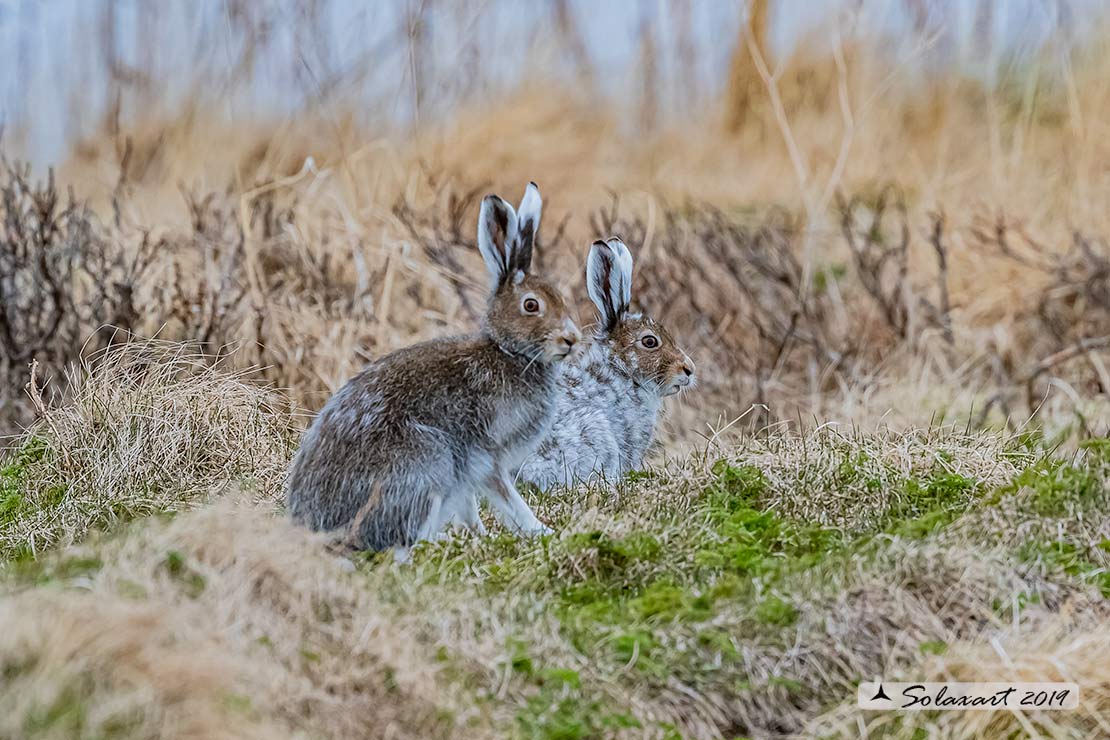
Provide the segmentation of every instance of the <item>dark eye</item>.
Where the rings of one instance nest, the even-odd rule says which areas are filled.
[[[535,298],[529,297],[522,302],[522,307],[525,313],[534,314],[539,313],[540,309],[539,301]]]
[[[641,338],[641,343],[644,348],[649,349],[654,349],[659,347],[659,340],[655,335],[647,334]]]

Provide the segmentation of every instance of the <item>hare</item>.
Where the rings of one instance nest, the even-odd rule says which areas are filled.
[[[630,311],[633,262],[631,254],[619,237],[593,243],[588,257],[586,275],[588,294],[600,313],[595,337],[582,357],[566,364],[560,378],[554,426],[520,470],[520,477],[544,489],[556,484],[569,485],[598,476],[611,481],[639,467],[651,442],[663,398],[677,393],[695,383],[695,365],[662,325],[651,318]]]
[[[555,407],[558,365],[582,338],[558,289],[529,272],[543,202],[536,184],[529,183],[518,211],[494,194],[481,201],[477,241],[492,282],[484,326],[474,335],[434,340],[403,349],[376,360],[333,395],[305,434],[292,465],[288,485],[288,504],[293,520],[314,530],[341,533],[343,542],[355,549],[378,550],[392,549],[403,560],[412,544],[435,537],[447,522],[456,518],[476,533],[485,531],[478,517],[478,495],[486,498],[502,523],[521,534],[549,533],[515,489],[513,473],[548,431]]]

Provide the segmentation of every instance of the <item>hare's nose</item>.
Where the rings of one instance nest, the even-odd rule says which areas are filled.
[[[696,368],[694,363],[688,356],[684,356],[682,366],[682,370],[687,377],[691,377],[694,375]]]
[[[560,338],[570,347],[572,347],[582,339],[580,331],[574,323],[568,319],[564,323],[562,332]]]

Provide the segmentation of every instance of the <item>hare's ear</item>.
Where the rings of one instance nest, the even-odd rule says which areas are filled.
[[[611,331],[629,308],[631,295],[631,285],[633,264],[630,252],[620,239],[614,237],[606,241],[596,240],[591,247],[587,263],[587,288],[590,298],[598,308],[605,332]]]
[[[532,258],[533,246],[539,227],[542,209],[542,201],[536,182],[529,182],[517,213],[517,222],[519,238],[519,245],[512,255],[510,270],[528,273]]]
[[[516,213],[511,205],[496,195],[487,195],[481,203],[478,228],[478,245],[491,279],[491,286],[495,290],[507,281],[511,273],[513,256],[517,250],[518,237]]]

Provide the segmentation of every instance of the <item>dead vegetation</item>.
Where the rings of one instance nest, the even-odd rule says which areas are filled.
[[[297,424],[280,397],[188,346],[162,342],[136,342],[109,348],[69,371],[66,381],[70,401],[54,409],[45,406],[34,377],[28,390],[40,416],[28,433],[19,439],[5,470],[0,497],[0,551],[5,559],[34,557],[42,551],[84,539],[90,531],[111,528],[136,518],[190,508],[233,487],[272,503],[279,497],[288,459],[294,448]]]
[[[129,254],[105,233],[88,207],[76,201],[72,193],[62,195],[51,169],[45,181],[36,181],[27,166],[13,164],[0,159],[0,345],[0,412],[5,431],[30,419],[29,408],[21,390],[27,382],[31,360],[39,362],[41,372],[58,373],[85,353],[102,348],[117,338],[117,331],[125,335],[136,327],[139,315],[134,292],[153,256],[153,245],[144,240]]]
[[[446,737],[481,710],[465,707],[437,664],[433,648],[414,641],[412,633],[385,611],[374,594],[337,566],[308,534],[254,510],[218,505],[196,516],[185,516],[168,525],[155,524],[133,538],[71,555],[48,566],[41,577],[65,585],[84,584],[80,597],[66,588],[7,595],[0,609],[9,628],[0,647],[5,684],[0,715],[0,736],[66,738],[111,735],[134,738],[196,737],[215,738],[267,738],[305,734],[327,737]]]
[[[583,215],[556,211],[542,232],[539,262],[578,296],[583,316],[593,311],[577,290],[582,254],[571,234],[620,235],[636,249],[635,303],[671,326],[703,367],[699,407],[740,411],[754,404],[762,410],[746,418],[749,427],[800,419],[836,405],[838,395],[882,380],[874,371],[900,357],[897,373],[923,358],[955,369],[935,381],[979,387],[979,407],[962,410],[980,426],[1000,419],[1015,426],[1040,410],[1055,378],[1084,385],[1079,396],[1104,396],[1110,380],[1100,355],[1110,344],[1110,260],[1101,241],[1078,233],[1067,250],[1052,250],[1000,216],[991,230],[976,219],[969,229],[957,229],[942,213],[927,211],[915,219],[900,188],[890,185],[837,198],[838,238],[826,239],[821,259],[806,258],[806,241],[815,238],[802,217],[782,207],[738,213],[692,198],[677,206],[657,196],[649,215],[611,194],[609,203]],[[64,392],[64,363],[92,357],[101,346],[143,334],[196,343],[203,354],[241,367],[261,367],[261,378],[287,391],[297,405],[313,409],[367,358],[419,338],[473,327],[480,312],[481,279],[471,221],[488,184],[468,185],[458,177],[431,177],[397,197],[379,227],[398,240],[396,248],[369,244],[363,234],[328,231],[348,217],[301,186],[305,173],[289,182],[262,183],[246,194],[181,191],[187,217],[180,229],[141,224],[128,199],[129,185],[122,181],[113,198],[115,218],[106,224],[78,205],[57,211],[58,193],[51,180],[32,192],[25,171],[9,170],[7,250],[12,276],[6,290],[9,388],[25,386],[27,358],[35,356],[50,392]],[[983,328],[960,305],[974,298],[952,280],[953,244],[974,245],[996,269],[1019,270],[1038,292],[1007,328],[1021,344],[976,346]],[[12,390],[7,399],[9,426],[28,423],[34,410]],[[1080,436],[1098,434],[1098,424],[1084,418]]]

